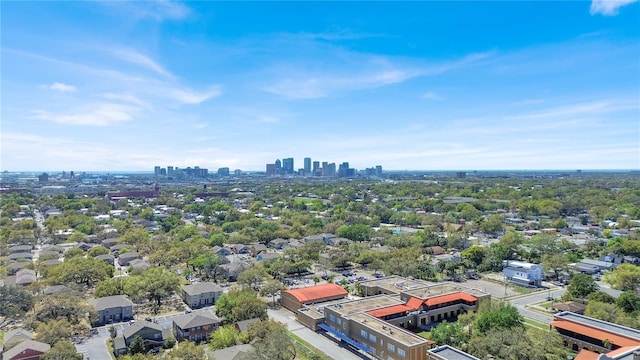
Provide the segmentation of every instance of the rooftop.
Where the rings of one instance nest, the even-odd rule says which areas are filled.
[[[221,292],[224,290],[220,286],[214,283],[210,282],[202,282],[188,285],[185,285],[181,288],[189,295],[193,295],[205,293],[210,292]]]
[[[378,287],[385,290],[386,292],[398,294],[403,291],[435,284],[435,283],[419,280],[412,280],[404,278],[397,276],[389,276],[383,278],[368,280],[361,282],[361,286],[372,287]]]
[[[199,326],[204,326],[212,324],[218,324],[222,321],[218,317],[210,313],[197,312],[199,313],[182,314],[178,316],[173,319],[173,322],[182,329],[187,329]]]
[[[600,320],[570,312],[562,312],[555,315],[555,319],[561,319],[566,320],[591,327],[595,329],[599,329],[613,334],[617,334],[640,342],[640,330],[634,329],[620,325]]]
[[[345,289],[335,284],[328,283],[330,284],[325,284],[290,290],[286,290],[282,291],[283,294],[287,293],[293,296],[297,300],[301,303],[312,302],[320,301],[324,299],[328,299],[343,296],[341,297],[345,297],[349,294]]]
[[[385,308],[396,305],[404,305],[404,302],[398,298],[387,295],[378,295],[356,300],[350,300],[338,303],[333,305],[332,309],[344,316],[365,311],[368,311]]]
[[[607,340],[612,344],[623,347],[626,346],[630,346],[639,345],[638,341],[606,331],[590,327],[579,323],[575,323],[570,321],[555,320],[550,323],[551,326],[588,337],[602,341]]]
[[[444,345],[430,350],[428,352],[436,355],[440,357],[445,360],[479,360],[478,358],[455,348],[448,345]]]
[[[90,305],[93,305],[95,309],[99,311],[102,310],[116,307],[120,307],[133,306],[133,302],[123,295],[113,295],[115,296],[110,296],[93,299],[91,299],[88,301]]]
[[[378,333],[383,334],[388,338],[392,339],[408,346],[412,346],[429,343],[429,340],[428,340],[408,331],[390,324],[375,317],[364,313],[358,313],[349,316],[350,320],[359,322],[364,326]]]
[[[417,298],[425,300],[433,297],[458,292],[462,292],[473,295],[477,297],[482,297],[489,294],[481,290],[460,285],[455,283],[449,282],[445,282],[432,285],[425,287],[417,288],[403,291],[403,293]]]

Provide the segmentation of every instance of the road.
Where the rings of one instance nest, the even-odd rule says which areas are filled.
[[[290,331],[318,349],[320,349],[326,355],[333,359],[342,360],[357,360],[368,359],[367,357],[355,354],[346,348],[342,347],[337,343],[327,338],[320,334],[315,332],[296,321],[294,314],[288,310],[283,308],[278,310],[268,310],[269,317],[275,320],[286,324],[289,330]]]
[[[531,310],[532,305],[547,301],[547,297],[551,296],[558,300],[567,291],[565,287],[553,287],[548,290],[535,292],[525,296],[518,296],[508,301],[517,308],[520,314],[525,317],[543,323],[548,324],[553,320],[553,316],[550,314],[547,315],[537,311]],[[597,283],[602,291],[616,298],[621,294],[621,291],[612,289],[605,283],[598,281]]]

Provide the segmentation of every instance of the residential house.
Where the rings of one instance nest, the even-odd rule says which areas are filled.
[[[214,359],[236,360],[244,358],[245,354],[250,352],[253,348],[253,346],[249,344],[240,344],[242,345],[237,345],[226,348],[213,351],[212,354]]]
[[[32,340],[24,340],[17,345],[6,351],[2,355],[2,360],[37,360],[41,358],[41,356],[50,350],[51,346],[48,344]]]
[[[234,263],[229,263],[220,265],[220,269],[221,267],[226,273],[228,282],[229,281],[236,281],[239,274],[241,272],[245,269],[249,267],[249,266],[241,262],[232,262]]]
[[[173,329],[175,337],[179,341],[187,340],[195,342],[206,341],[210,336],[221,324],[221,320],[215,315],[208,313],[199,312],[180,315],[173,319]]]
[[[280,258],[281,254],[273,252],[274,253],[270,252],[264,251],[262,252],[260,252],[256,257],[257,261],[263,261],[274,260]]]
[[[7,265],[6,269],[7,269],[9,275],[13,275],[14,274],[18,271],[23,268],[27,265],[33,263],[31,262],[25,261],[21,261],[19,262],[13,262],[8,265]]]
[[[11,260],[18,260],[23,259],[32,260],[33,256],[32,253],[28,252],[15,252],[17,253],[13,253],[9,254],[8,259]]]
[[[121,266],[129,266],[131,261],[136,259],[140,259],[140,254],[134,251],[133,252],[129,252],[119,255],[118,261]]]
[[[130,266],[135,270],[144,271],[151,267],[151,265],[147,262],[141,259],[135,259],[130,261],[129,266]]]
[[[251,247],[251,255],[255,257],[262,252],[263,252],[267,250],[267,247],[263,244],[252,244]]]
[[[8,286],[27,286],[31,284],[36,282],[36,271],[29,269],[21,269],[15,273],[16,275],[6,277],[4,283]]]
[[[185,303],[191,308],[197,308],[214,305],[216,301],[223,293],[223,289],[217,284],[210,282],[202,282],[183,286],[182,287],[182,297]]]
[[[95,245],[84,243],[86,242],[81,242],[74,246],[74,247],[78,248],[84,251],[87,251],[93,247]]]
[[[122,336],[118,337],[114,340],[114,352],[118,355],[124,354],[135,338],[139,336],[143,340],[144,346],[146,351],[156,348],[162,347],[165,340],[171,336],[171,329],[164,330],[160,325],[147,321],[139,321],[134,324],[123,329]]]
[[[12,253],[28,253],[32,251],[33,249],[32,245],[15,245],[17,246],[13,246],[9,247],[9,252]]]
[[[65,285],[51,285],[53,286],[49,286],[43,290],[43,294],[46,295],[53,295],[66,292],[72,292],[73,290],[67,286]]]
[[[319,234],[307,236],[308,237],[303,238],[303,242],[305,243],[313,241],[321,241],[325,243],[326,244],[328,244],[330,240],[337,237],[337,236],[333,234],[323,233],[324,234]]]
[[[101,245],[107,248],[110,248],[118,243],[118,239],[116,238],[108,238],[101,241]]]
[[[93,306],[98,313],[98,318],[95,325],[102,325],[117,322],[127,321],[128,320],[133,319],[133,302],[123,295],[115,295],[94,299],[90,299],[89,304]]]
[[[268,243],[268,247],[275,248],[273,249],[281,250],[287,245],[289,241],[281,238],[278,238],[273,240]]]
[[[580,314],[584,314],[584,313],[586,309],[586,305],[584,304],[572,301],[568,301],[566,302],[562,302],[553,304],[552,308],[556,311],[560,312],[565,311],[574,312],[572,313]]]
[[[232,250],[237,254],[250,254],[252,249],[249,245],[239,244],[234,244],[236,245],[232,245]]]
[[[235,328],[239,331],[243,333],[247,333],[250,325],[254,323],[259,322],[262,320],[258,318],[254,318],[250,319],[244,320],[234,323]]]
[[[228,256],[232,254],[231,250],[225,247],[215,246],[212,249],[213,252],[220,256]]]
[[[26,330],[22,328],[15,328],[17,329],[10,330],[4,333],[3,340],[3,344],[16,344],[23,341],[28,340],[32,340],[34,337],[34,332]],[[0,348],[0,354],[2,351]]]
[[[103,254],[95,257],[96,260],[101,260],[111,265],[114,265],[115,258],[113,255],[109,254]]]

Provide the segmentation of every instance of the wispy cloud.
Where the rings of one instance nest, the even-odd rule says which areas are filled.
[[[381,87],[401,83],[414,78],[425,76],[433,76],[457,69],[480,64],[494,53],[493,52],[473,54],[452,61],[436,63],[427,63],[421,60],[413,59],[397,58],[347,51],[329,46],[320,46],[325,52],[324,57],[328,53],[332,54],[330,62],[317,64],[308,58],[295,62],[286,62],[276,66],[276,78],[271,84],[260,88],[264,91],[290,99],[313,99],[339,95],[346,92]]]
[[[619,14],[619,10],[623,7],[636,2],[639,0],[592,0],[590,11],[591,15],[600,14],[606,16],[614,16]]]
[[[439,101],[444,100],[444,97],[441,96],[434,92],[427,92],[422,95],[421,98],[434,101]]]
[[[221,95],[222,91],[218,86],[215,86],[204,92],[198,92],[186,89],[176,88],[167,89],[166,96],[171,99],[184,104],[199,104],[203,102]]]
[[[140,99],[134,95],[128,94],[105,93],[105,94],[100,95],[107,99],[114,100],[118,100],[136,105],[143,108],[147,110],[152,110],[152,105],[148,102]]]
[[[118,49],[116,50],[111,50],[111,53],[119,59],[139,65],[147,69],[172,79],[173,75],[163,67],[150,58],[134,50],[128,49]]]
[[[133,119],[140,112],[140,108],[126,105],[110,103],[97,103],[88,105],[74,112],[68,113],[57,113],[41,110],[34,110],[32,118],[40,120],[50,121],[55,123],[71,125],[94,126],[106,126],[129,121]]]
[[[62,83],[58,82],[55,82],[49,85],[41,85],[38,87],[42,88],[61,92],[74,92],[78,89],[75,86]]]
[[[134,1],[126,2],[105,0],[99,2],[100,4],[121,16],[132,17],[137,20],[142,19],[150,19],[158,21],[173,20],[180,20],[185,18],[191,13],[191,9],[183,3],[174,1],[164,0],[156,0]]]
[[[570,105],[557,107],[535,112],[507,117],[506,120],[533,120],[540,119],[563,118],[581,115],[591,115],[615,112],[616,111],[638,109],[638,104],[633,102],[606,100],[602,100],[598,101],[579,103]]]

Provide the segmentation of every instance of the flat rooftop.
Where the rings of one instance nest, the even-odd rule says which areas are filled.
[[[640,341],[640,330],[638,330],[604,321],[592,318],[574,313],[565,311],[554,315],[558,319],[564,319],[600,330],[605,331]]]
[[[399,328],[365,313],[359,313],[349,316],[349,320],[355,321],[368,328],[378,333],[383,334],[387,337],[399,342],[408,346],[413,346],[421,344],[427,344],[428,340],[403,329]]]
[[[403,293],[420,299],[425,300],[436,296],[440,296],[446,294],[458,292],[464,292],[473,295],[477,297],[482,297],[490,294],[481,290],[460,285],[456,283],[450,282],[443,282],[445,283],[440,283],[426,287],[423,287],[410,290],[403,291]]]
[[[333,305],[332,309],[344,316],[350,315],[356,313],[378,309],[395,305],[404,304],[404,302],[398,298],[387,295],[378,295],[376,296],[366,297],[362,299],[339,302]]]
[[[436,284],[436,283],[419,280],[412,280],[397,276],[389,276],[383,278],[368,280],[361,282],[361,286],[374,287],[378,287],[385,290],[390,293],[394,293],[398,294],[403,291],[415,288]]]
[[[444,345],[430,350],[427,352],[437,355],[444,359],[449,360],[479,360],[478,358],[448,345]]]

